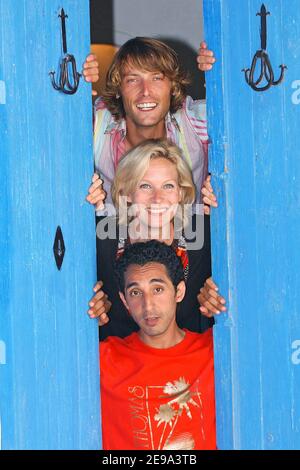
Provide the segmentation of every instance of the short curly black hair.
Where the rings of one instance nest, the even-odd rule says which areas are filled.
[[[180,281],[184,280],[184,273],[182,263],[172,247],[167,245],[166,244],[152,239],[151,241],[134,243],[126,248],[123,253],[116,262],[115,267],[115,272],[120,292],[124,292],[125,288],[125,273],[129,266],[134,264],[136,265],[143,266],[149,263],[156,262],[165,266],[170,279],[176,290],[176,288]]]

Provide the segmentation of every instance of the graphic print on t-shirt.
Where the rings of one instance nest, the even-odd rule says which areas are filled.
[[[164,385],[149,385],[145,387],[135,386],[128,388],[129,395],[129,403],[133,436],[134,442],[137,449],[169,450],[193,450],[195,446],[195,442],[200,440],[205,441],[205,436],[203,424],[203,410],[199,379],[191,385],[183,376],[172,382],[168,382]]]

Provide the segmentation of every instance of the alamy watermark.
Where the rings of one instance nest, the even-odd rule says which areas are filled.
[[[105,209],[109,216],[102,217],[97,224],[97,237],[101,240],[110,239],[114,240],[118,238],[120,239],[143,240],[159,239],[163,240],[178,239],[184,237],[187,250],[199,250],[203,247],[204,241],[204,204],[169,205],[155,204],[148,205],[142,204],[133,204],[128,207],[126,197],[121,197],[119,203],[118,216],[113,205],[106,205]]]
[[[293,352],[291,356],[291,360],[294,365],[300,365],[300,340],[294,340],[291,347],[292,347]]]
[[[300,103],[300,80],[294,80],[292,83],[292,89],[296,90],[292,93],[292,103],[295,105],[299,105]]]
[[[0,365],[5,365],[6,363],[6,345],[4,341],[0,340]]]

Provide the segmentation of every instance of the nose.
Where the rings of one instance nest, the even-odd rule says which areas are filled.
[[[152,202],[154,204],[158,204],[162,202],[163,198],[162,191],[159,189],[154,189],[152,195],[151,203]]]
[[[151,312],[152,306],[152,298],[150,294],[148,293],[144,293],[143,298],[143,308],[146,313],[147,313]]]
[[[148,81],[144,79],[142,82],[141,87],[142,85],[142,94],[144,97],[148,97],[150,94],[150,89]]]

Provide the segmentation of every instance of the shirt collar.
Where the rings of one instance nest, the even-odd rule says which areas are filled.
[[[166,127],[167,131],[172,131],[174,127],[175,127],[177,131],[180,131],[180,128],[178,123],[174,114],[172,114],[169,112],[166,117]]]
[[[105,134],[111,134],[115,132],[119,132],[123,134],[124,138],[126,134],[126,122],[124,118],[121,118],[123,119],[117,121],[113,119],[107,126],[105,130]]]

